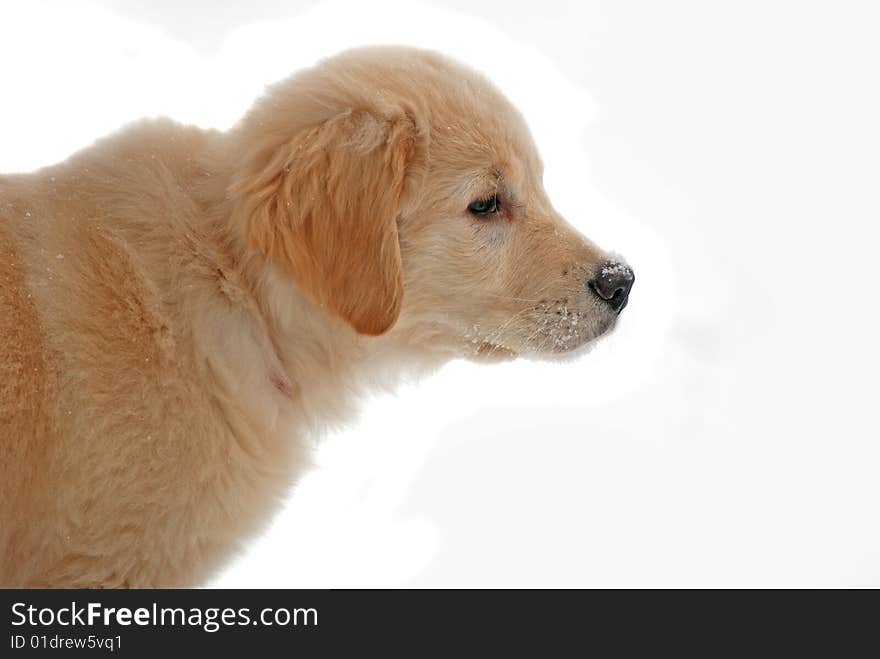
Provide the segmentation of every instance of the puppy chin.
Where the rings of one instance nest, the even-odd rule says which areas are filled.
[[[491,343],[486,342],[479,345],[476,352],[468,356],[473,360],[482,363],[494,363],[510,361],[516,359],[520,354],[506,347]]]
[[[598,321],[593,332],[580,338],[577,342],[572,343],[564,342],[556,342],[548,349],[522,353],[522,357],[535,361],[548,361],[561,363],[565,362],[576,361],[591,351],[600,340],[612,333],[617,321],[617,315],[605,317]]]

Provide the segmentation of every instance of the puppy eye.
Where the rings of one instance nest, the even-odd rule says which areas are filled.
[[[472,214],[482,219],[487,219],[499,211],[500,203],[497,194],[493,194],[488,197],[481,199],[475,201],[468,206],[468,211]]]

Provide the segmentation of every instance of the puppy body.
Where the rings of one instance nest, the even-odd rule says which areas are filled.
[[[141,122],[72,156],[68,161],[31,174],[0,177],[0,585],[53,587],[151,587],[201,584],[240,543],[259,529],[295,477],[307,464],[307,437],[350,416],[352,403],[364,387],[393,384],[402,367],[428,369],[454,356],[514,356],[543,336],[541,349],[593,339],[613,323],[613,316],[587,294],[577,312],[584,334],[546,309],[583,294],[583,273],[592,272],[605,257],[558,218],[536,189],[536,164],[525,129],[486,81],[437,56],[405,49],[375,49],[347,54],[274,87],[236,128],[226,134],[181,126],[166,120]],[[530,200],[530,218],[541,216],[518,237],[502,225],[442,225],[454,209],[459,216],[477,172],[501,166]],[[531,300],[525,308],[498,306],[498,320],[477,328],[486,301],[473,297],[473,288],[488,295]],[[480,116],[465,116],[488,132],[483,138],[450,127],[461,125],[463,107],[489,109]],[[540,292],[510,283],[519,281],[524,266],[540,282]],[[463,240],[477,231],[494,231],[470,252]],[[443,263],[455,249],[474,262]],[[485,257],[485,245],[503,245],[502,254]],[[475,156],[491,140],[495,153]],[[506,319],[528,318],[520,327]]]

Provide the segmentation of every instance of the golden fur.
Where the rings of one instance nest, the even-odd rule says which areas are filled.
[[[258,530],[308,459],[303,437],[346,419],[361,389],[394,381],[403,368],[431,368],[451,358],[489,359],[565,353],[607,331],[615,318],[584,284],[607,257],[568,226],[553,209],[541,187],[541,164],[522,118],[485,79],[435,54],[404,48],[371,48],[341,54],[272,87],[236,127],[224,134],[160,120],[135,124],[56,165],[28,174],[0,177],[0,586],[103,587],[187,586],[202,583],[243,540]],[[481,220],[466,211],[471,202],[494,191],[505,201],[497,217]]]

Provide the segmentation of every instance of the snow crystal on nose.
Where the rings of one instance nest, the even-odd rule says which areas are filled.
[[[624,262],[613,262],[615,263],[604,264],[600,271],[600,275],[604,277],[610,277],[618,275],[623,275],[628,274],[629,268]]]

